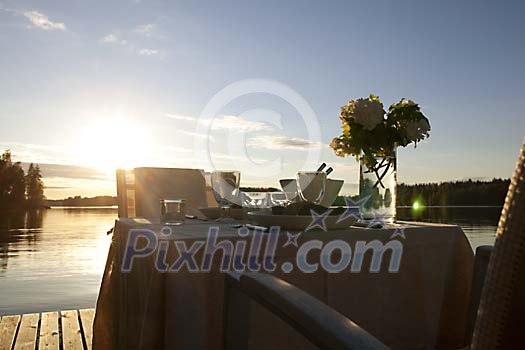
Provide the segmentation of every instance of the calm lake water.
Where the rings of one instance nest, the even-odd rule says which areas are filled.
[[[54,208],[40,213],[17,218],[0,219],[0,315],[94,307],[111,238],[106,232],[112,227],[118,211],[113,208]],[[407,208],[401,208],[398,212],[399,219],[451,223],[460,225],[468,236],[473,247],[486,244],[493,244],[497,223],[502,208],[427,208],[417,211]]]

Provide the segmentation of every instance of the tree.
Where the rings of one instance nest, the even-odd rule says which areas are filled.
[[[44,192],[44,186],[40,169],[38,165],[31,163],[28,169],[27,175],[25,177],[26,194],[27,200],[27,204],[29,208],[36,208],[41,207],[44,203],[45,199]]]
[[[19,162],[13,163],[10,150],[6,150],[0,158],[0,208],[5,209],[19,209],[23,207],[25,203],[25,184],[24,171]]]
[[[415,184],[414,185],[400,184],[397,187],[397,205],[405,206],[405,205],[411,206],[415,201],[428,206],[431,205],[439,206],[454,205],[493,206],[502,206],[511,180],[495,179],[491,181],[472,181],[474,180],[437,183]]]

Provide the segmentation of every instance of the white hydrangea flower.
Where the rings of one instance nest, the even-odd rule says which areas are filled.
[[[382,103],[376,100],[366,99],[358,99],[355,101],[353,115],[355,122],[363,126],[363,128],[367,130],[371,130],[375,128],[384,118],[385,110],[384,112]]]
[[[408,99],[404,99],[401,101],[401,105],[404,106],[411,106],[416,105],[414,101]]]
[[[420,119],[422,120],[411,122],[409,123],[406,128],[406,132],[409,139],[414,142],[424,139],[430,130],[430,126],[427,120],[425,119]]]

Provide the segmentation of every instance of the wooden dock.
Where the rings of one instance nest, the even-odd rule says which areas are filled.
[[[91,349],[92,339],[92,330],[94,315],[94,309],[83,309],[79,310],[72,310],[18,315],[2,316],[0,320],[0,350],[15,350],[22,349],[32,350],[49,349],[64,350]]]

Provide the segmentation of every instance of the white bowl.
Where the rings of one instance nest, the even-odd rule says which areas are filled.
[[[327,208],[333,204],[337,197],[344,183],[344,180],[334,179],[327,179],[325,189],[325,193],[321,201],[320,205]],[[295,179],[281,179],[279,181],[283,191],[288,192],[293,192],[298,193],[297,180]]]

